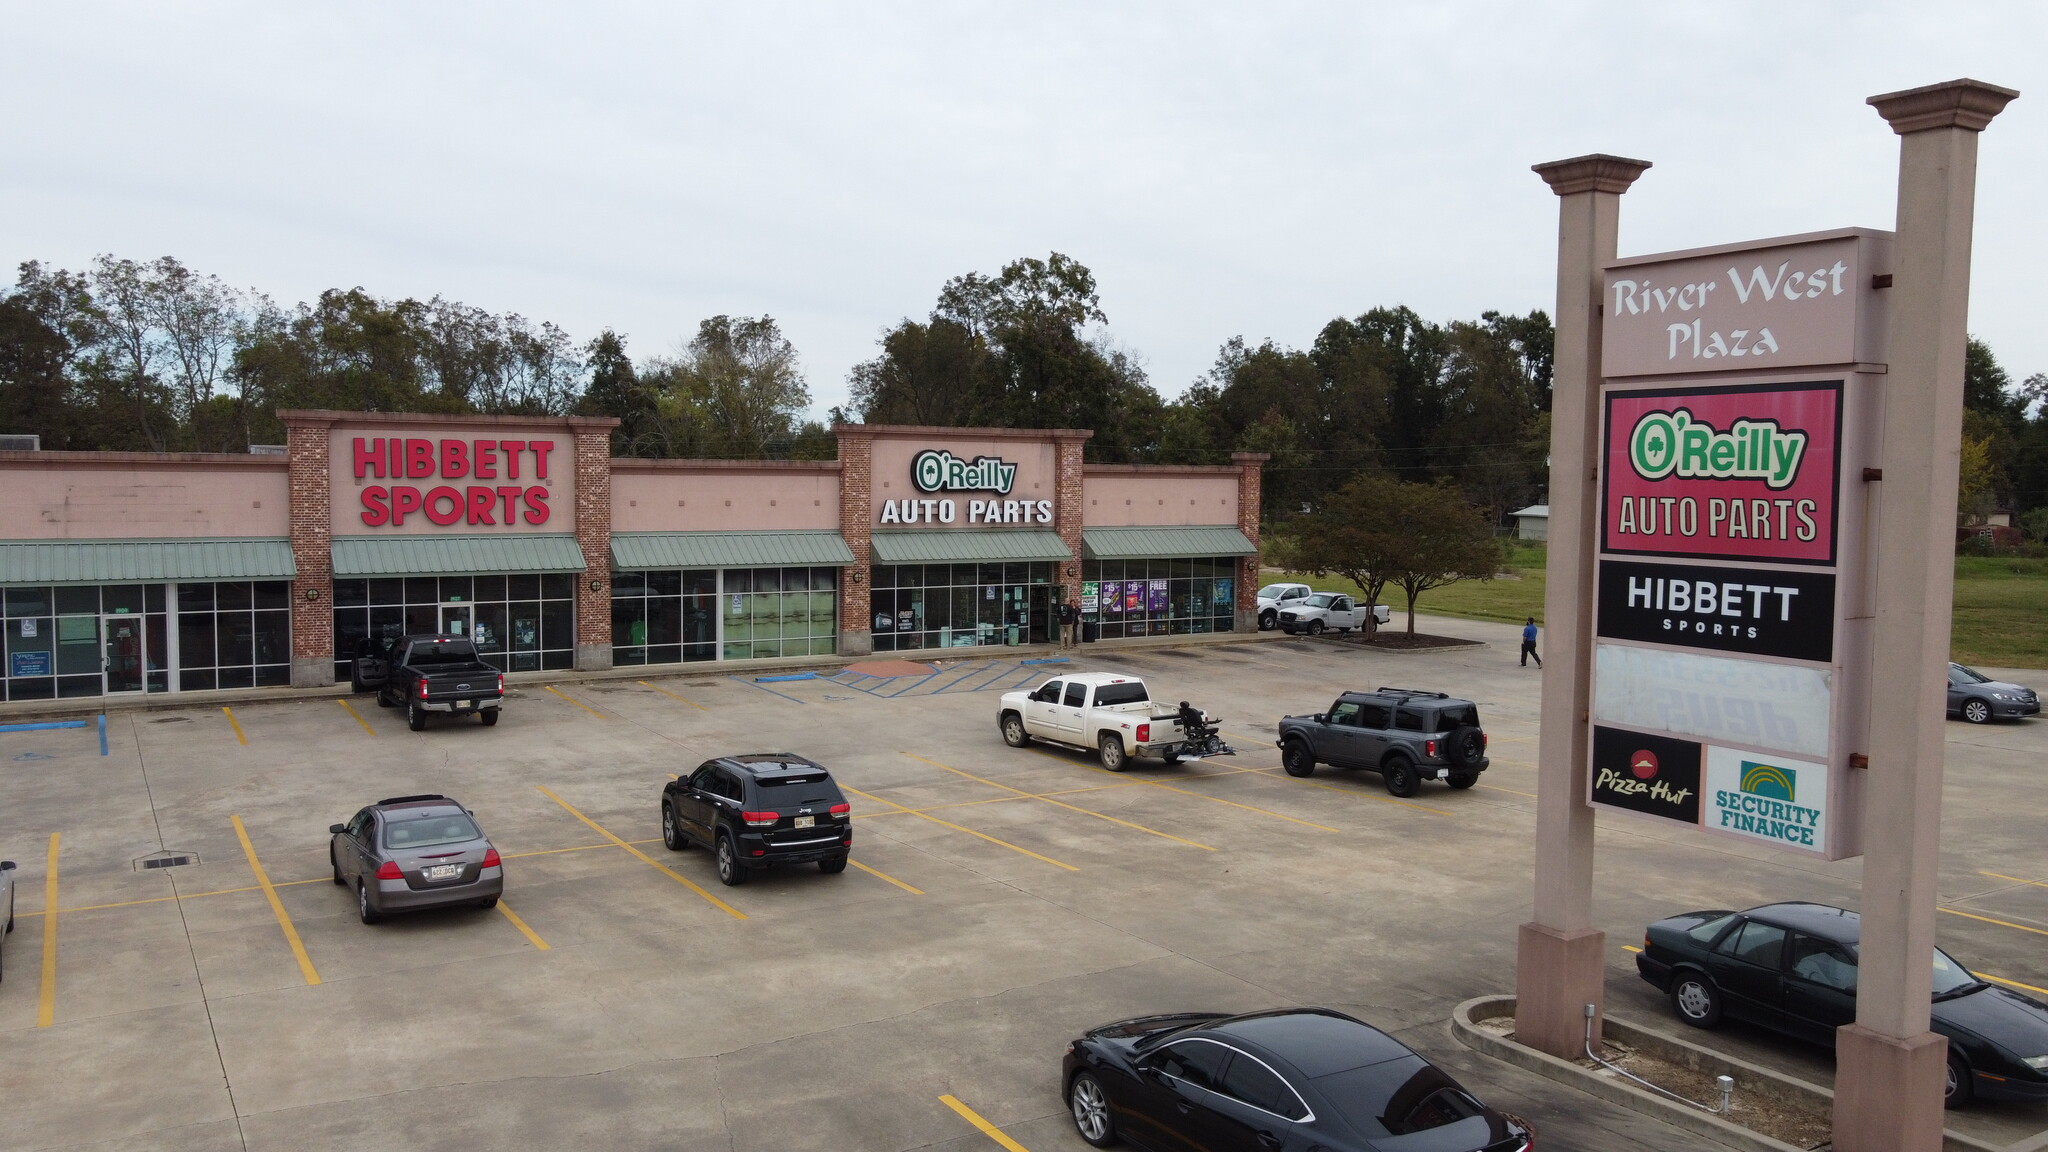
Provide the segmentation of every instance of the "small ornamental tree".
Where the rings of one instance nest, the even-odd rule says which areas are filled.
[[[1408,632],[1413,635],[1415,602],[1423,592],[1463,579],[1491,579],[1501,563],[1501,549],[1483,512],[1466,504],[1455,488],[1402,482],[1388,475],[1365,474],[1329,496],[1317,510],[1291,522],[1296,554],[1302,568],[1318,576],[1336,574],[1357,584],[1369,613],[1390,583],[1403,589],[1408,599]]]

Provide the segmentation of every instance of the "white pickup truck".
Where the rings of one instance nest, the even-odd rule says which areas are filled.
[[[1180,761],[1186,739],[1176,706],[1152,702],[1142,679],[1110,673],[1068,673],[1048,680],[1032,690],[1004,693],[999,704],[999,728],[1007,745],[1022,749],[1035,739],[1097,752],[1104,769],[1120,773],[1134,756],[1159,755],[1169,764]]]
[[[1385,605],[1374,605],[1370,612],[1347,595],[1317,592],[1304,599],[1293,602],[1279,612],[1279,627],[1288,634],[1305,633],[1315,636],[1330,628],[1345,633],[1357,629],[1369,629],[1368,620],[1376,624],[1390,623],[1390,609]]]

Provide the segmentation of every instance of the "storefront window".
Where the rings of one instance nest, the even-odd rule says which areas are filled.
[[[719,659],[741,659],[831,654],[837,651],[836,593],[838,568],[790,568],[659,570],[620,572],[612,574],[614,664],[656,664]]]
[[[284,581],[179,583],[177,616],[180,688],[186,690],[287,685],[291,682],[290,659],[289,583]]]
[[[1233,631],[1235,625],[1234,602],[1236,560],[1227,556],[1138,560],[1088,561],[1084,566],[1081,593],[1085,619],[1096,622],[1103,638]]]
[[[452,633],[471,636],[485,662],[504,671],[564,670],[574,665],[575,575],[562,572],[433,577],[338,579],[333,582],[336,676],[339,681],[350,677],[352,661],[369,638],[384,645],[406,634]]]
[[[290,684],[289,582],[149,583],[7,588],[0,595],[0,611],[4,611],[5,663],[0,678],[7,699],[30,700],[142,692]]]
[[[1054,563],[878,565],[873,568],[872,635],[876,651],[888,651],[1044,642],[1054,638]]]

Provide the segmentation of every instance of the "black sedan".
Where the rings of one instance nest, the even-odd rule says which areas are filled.
[[[1152,1152],[1367,1152],[1528,1152],[1535,1134],[1525,1122],[1485,1107],[1453,1079],[1391,1036],[1339,1012],[1309,1008],[1236,1015],[1189,1013],[1143,1017],[1100,1026],[1068,1045],[1063,1065],[1064,1092],[1078,1131],[1091,1146],[1106,1147],[1123,1140]]]
[[[1702,910],[1650,924],[1637,964],[1641,977],[1669,995],[1678,1018],[1691,1025],[1708,1029],[1728,1015],[1822,1044],[1833,1045],[1836,1027],[1854,1022],[1860,924],[1858,913],[1817,904],[1791,901],[1737,912]],[[2048,1005],[1981,980],[1938,948],[1933,955],[1931,1030],[1949,1039],[1946,1103],[1951,1109],[1965,1105],[1973,1097],[2048,1100]]]

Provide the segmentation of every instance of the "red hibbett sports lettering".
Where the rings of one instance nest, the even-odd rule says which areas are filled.
[[[354,478],[496,481],[522,479],[523,469],[531,479],[547,480],[552,441],[385,438],[355,437],[352,444]],[[548,487],[540,485],[470,483],[460,486],[442,484],[425,488],[404,484],[371,484],[360,490],[361,520],[367,527],[402,526],[409,514],[418,513],[437,526],[490,526],[546,523],[550,514]]]

